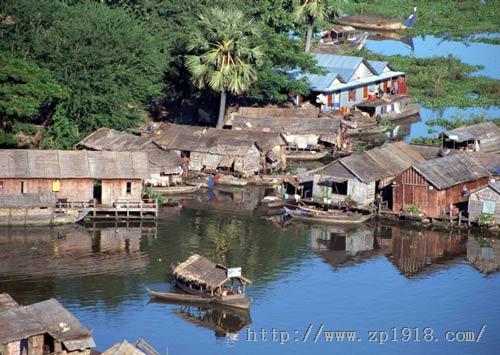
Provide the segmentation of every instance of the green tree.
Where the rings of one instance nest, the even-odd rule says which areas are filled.
[[[7,52],[0,53],[0,126],[2,130],[0,145],[9,146],[18,143],[13,135],[13,127],[17,122],[28,123],[33,123],[38,121],[40,111],[44,109],[49,111],[61,100],[67,97],[68,92],[54,80],[48,70],[39,68],[36,64],[31,61],[15,56]]]
[[[58,81],[71,89],[72,94],[65,103],[65,116],[72,119],[84,132],[104,126],[123,129],[135,125],[141,118],[141,114],[150,102],[161,94],[161,80],[166,61],[166,55],[163,51],[161,39],[154,35],[137,20],[133,18],[124,10],[90,2],[86,2],[66,8],[63,18],[38,37],[35,47],[36,58],[52,71]]]
[[[331,0],[300,0],[298,4],[296,5],[294,13],[296,22],[301,23],[305,23],[307,27],[305,50],[305,52],[309,52],[312,44],[313,31],[315,22],[323,22],[332,18],[339,12],[339,8]]]
[[[201,89],[207,85],[214,90],[220,92],[220,101],[217,127],[223,127],[227,92],[238,94],[244,93],[257,78],[257,69],[261,63],[263,55],[260,47],[251,44],[252,37],[258,36],[254,22],[246,19],[241,11],[229,8],[211,8],[205,14],[200,14],[197,29],[193,33],[187,48],[189,52],[197,51],[197,54],[186,56],[186,65],[191,73],[194,85]]]

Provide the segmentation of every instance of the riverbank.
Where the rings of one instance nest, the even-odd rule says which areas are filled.
[[[460,1],[438,0],[431,1],[421,0],[417,0],[403,3],[398,0],[375,0],[363,2],[347,2],[342,5],[342,11],[349,14],[370,15],[378,15],[393,18],[407,18],[411,13],[414,6],[417,6],[417,22],[414,28],[410,30],[412,35],[432,34],[441,36],[446,35],[456,38],[463,38],[467,35],[481,33],[496,33],[500,32],[500,22],[498,21],[500,9],[500,1],[496,0],[490,1],[484,1],[468,0]],[[476,41],[490,43],[491,39],[485,38],[477,38]]]

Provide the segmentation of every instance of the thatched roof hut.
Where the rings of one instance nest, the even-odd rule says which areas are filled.
[[[6,344],[39,335],[47,333],[56,341],[63,344],[68,351],[72,351],[88,349],[95,346],[91,330],[85,327],[67,310],[55,299],[50,299],[45,301],[26,306],[11,308],[0,312],[0,344]]]
[[[196,283],[200,285],[204,285],[211,289],[215,289],[231,279],[228,275],[227,268],[215,263],[204,257],[197,254],[194,254],[185,261],[176,266],[173,271],[175,277],[180,278],[186,281]],[[251,283],[251,281],[242,276],[234,277],[244,283]]]

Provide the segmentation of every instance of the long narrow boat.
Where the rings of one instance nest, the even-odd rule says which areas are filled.
[[[363,214],[355,212],[335,210],[337,211],[323,211],[297,206],[295,210],[285,206],[283,208],[286,214],[293,219],[305,222],[332,224],[355,224],[362,223],[369,220],[372,216],[371,214]]]
[[[286,159],[295,160],[307,161],[320,160],[328,156],[329,152],[327,151],[295,151],[291,150],[286,152]]]
[[[191,302],[213,303],[241,309],[248,309],[251,304],[251,300],[247,299],[245,295],[245,285],[252,282],[241,275],[241,268],[228,268],[212,262],[208,259],[195,253],[180,265],[171,265],[175,280],[175,285],[181,290],[185,292],[185,294],[159,292],[147,289],[150,296],[154,298],[172,301]]]
[[[341,16],[336,22],[340,24],[354,27],[359,29],[363,29],[379,31],[379,30],[390,31],[404,30],[412,27],[416,22],[416,14],[417,8],[415,7],[412,14],[407,18],[403,20],[401,19],[393,19],[377,16],[366,16],[362,15],[346,16]]]
[[[420,105],[412,98],[405,96],[396,96],[398,97],[381,98],[374,100],[366,100],[356,105],[356,108],[368,114],[372,117],[378,118],[381,121],[385,120],[392,121],[417,115],[420,111]]]
[[[184,194],[193,193],[197,191],[202,187],[202,183],[198,183],[197,185],[193,186],[170,186],[162,187],[164,186],[157,187],[153,187],[153,190],[163,195],[173,195]]]

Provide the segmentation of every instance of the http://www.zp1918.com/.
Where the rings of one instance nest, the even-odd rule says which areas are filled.
[[[315,325],[310,323],[304,330],[285,330],[273,328],[267,329],[262,328],[258,329],[254,329],[248,328],[246,334],[246,341],[251,342],[275,342],[279,344],[284,344],[290,342],[310,342],[314,343],[321,342],[358,342],[365,341],[380,344],[384,344],[390,342],[436,342],[440,341],[451,342],[479,342],[486,329],[486,325],[482,325],[478,329],[448,330],[436,331],[431,327],[392,327],[388,329],[371,330],[360,332],[353,330],[347,330],[329,329],[323,324]]]

